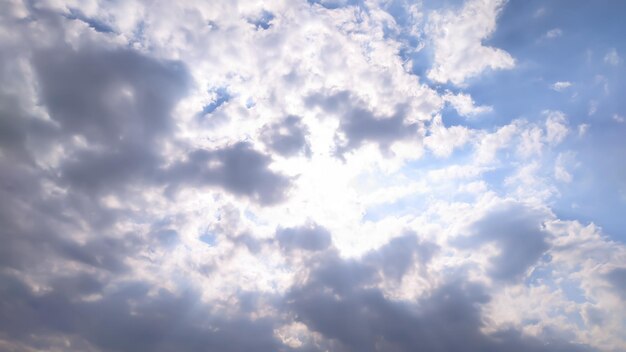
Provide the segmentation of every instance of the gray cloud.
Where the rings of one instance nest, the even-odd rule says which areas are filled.
[[[272,204],[284,199],[290,180],[269,170],[270,158],[254,150],[245,142],[210,151],[194,150],[182,161],[169,168],[164,168],[163,143],[174,138],[174,125],[170,114],[177,103],[187,92],[190,79],[185,67],[180,62],[155,60],[127,49],[106,50],[90,47],[75,50],[64,46],[53,50],[37,52],[33,60],[41,86],[41,96],[52,117],[60,126],[60,138],[67,140],[74,136],[83,136],[88,147],[73,149],[61,165],[61,181],[78,192],[93,194],[123,193],[130,187],[137,184],[147,187],[165,185],[171,190],[189,186],[217,186],[236,194],[246,196],[262,204]],[[215,167],[209,167],[209,162],[220,163]],[[299,127],[294,121],[291,129]]]
[[[60,278],[53,282],[52,291],[42,294],[34,294],[29,287],[16,278],[4,275],[0,281],[0,293],[3,303],[0,307],[0,330],[7,336],[28,346],[37,346],[37,337],[46,336],[67,337],[68,341],[75,341],[74,345],[63,344],[57,347],[67,351],[84,351],[87,345],[99,351],[241,351],[289,351],[272,335],[275,321],[265,318],[252,320],[246,317],[245,311],[231,315],[212,315],[210,307],[202,303],[197,292],[190,291],[177,294],[162,290],[153,295],[148,295],[149,285],[139,282],[132,282],[111,286],[84,275]],[[82,300],[80,295],[99,293],[103,297],[95,300]],[[254,300],[247,299],[247,309],[258,309]],[[40,348],[47,349],[54,346],[48,344]]]
[[[316,224],[312,224],[299,227],[289,228],[281,228],[276,231],[276,238],[278,241],[281,248],[288,251],[296,249],[301,249],[309,251],[319,251],[324,250],[331,245],[331,236],[328,230]]]
[[[626,300],[626,268],[615,268],[608,273],[607,277],[609,281],[614,287],[615,291],[622,299]]]
[[[483,321],[480,307],[490,299],[484,286],[461,280],[449,281],[416,302],[397,301],[387,298],[374,284],[379,280],[377,267],[366,261],[342,260],[331,250],[319,256],[310,264],[311,270],[303,284],[293,287],[287,297],[288,306],[295,318],[323,336],[326,340],[321,343],[312,343],[316,350],[347,351],[424,351],[428,352],[483,351],[564,351],[591,351],[589,347],[567,343],[555,336],[548,334],[540,339],[524,335],[513,329],[503,330],[490,334],[482,333]],[[402,258],[406,257],[404,249],[397,242],[382,248],[384,255],[398,254]],[[408,241],[403,238],[398,241]],[[389,266],[396,267],[395,263]]]
[[[64,133],[71,135],[82,135],[92,144],[102,144],[107,147],[120,143],[148,143],[153,141],[156,137],[171,133],[173,126],[170,114],[177,101],[186,94],[190,79],[185,68],[181,62],[155,60],[128,49],[104,50],[98,48],[86,47],[76,50],[64,46],[54,49],[36,52],[33,60],[41,87],[41,96],[53,119],[59,123]]]
[[[430,243],[423,243],[419,241],[417,235],[413,233],[408,233],[404,235],[393,239],[388,243],[379,249],[371,252],[365,257],[365,261],[381,269],[385,276],[396,280],[400,280],[409,268],[417,262],[423,269],[438,249],[437,245]]]
[[[169,168],[164,174],[164,180],[171,183],[171,187],[176,188],[180,185],[193,185],[197,186],[210,185],[217,185],[237,195],[243,195],[262,204],[274,204],[283,200],[290,185],[289,178],[271,171],[268,167],[271,161],[270,157],[254,150],[249,143],[241,142],[216,150],[195,150],[189,154],[187,160],[178,163]]]
[[[377,144],[383,153],[388,153],[392,144],[401,140],[418,137],[418,124],[406,122],[406,107],[401,105],[396,107],[396,112],[391,116],[377,116],[369,110],[362,107],[367,105],[347,92],[343,91],[331,95],[313,94],[305,99],[306,106],[312,107],[320,107],[327,113],[340,115],[340,126],[339,130],[345,137],[345,141],[341,141],[341,134],[337,137],[336,151],[340,156],[352,150],[360,147],[366,142]]]
[[[490,275],[495,279],[507,281],[519,280],[531,266],[535,264],[548,249],[547,234],[543,229],[543,223],[546,214],[517,203],[508,202],[491,211],[471,226],[471,236],[455,240],[456,244],[467,248],[475,247],[487,243],[495,243],[502,252],[491,259]]]
[[[302,153],[308,156],[310,155],[310,148],[306,138],[308,134],[308,130],[302,123],[301,118],[294,116],[286,116],[283,120],[264,127],[261,133],[261,138],[269,149],[283,156],[293,156]]]

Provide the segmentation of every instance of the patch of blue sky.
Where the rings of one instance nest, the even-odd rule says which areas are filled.
[[[402,49],[399,54],[404,61],[411,60],[411,65],[410,72],[413,74],[418,76],[422,82],[426,83],[434,89],[445,89],[445,87],[441,88],[436,85],[427,77],[427,72],[432,68],[434,53],[432,46],[427,45],[416,52],[412,47]]]
[[[164,230],[157,231],[155,234],[157,239],[162,245],[170,247],[173,246],[179,242],[179,236],[178,232],[172,229],[162,229]]]
[[[249,97],[246,101],[245,105],[247,109],[253,108],[256,104],[255,100],[251,97]]]
[[[327,9],[336,9],[349,6],[363,6],[365,0],[308,0],[308,4],[316,4],[321,6]]]
[[[588,99],[601,93],[595,83],[598,74],[606,74],[614,68],[604,63],[604,55],[613,48],[624,53],[623,35],[626,31],[626,25],[622,20],[623,11],[616,10],[614,6],[602,6],[598,2],[576,1],[556,1],[548,3],[541,1],[527,1],[513,0],[508,3],[499,18],[496,31],[491,38],[485,41],[485,45],[501,48],[511,54],[517,61],[516,67],[511,70],[489,72],[469,80],[468,92],[478,101],[490,101],[498,114],[508,119],[513,119],[522,116],[532,116],[545,109],[557,109],[566,111],[577,112],[583,108],[588,111]],[[573,82],[573,87],[557,93],[550,86],[559,81]],[[548,32],[556,29],[560,30],[561,35],[551,38],[545,37]],[[544,14],[540,18],[536,15],[540,9],[544,9]],[[626,2],[617,6],[626,9]],[[573,92],[577,92],[577,98],[572,99]],[[620,80],[624,77],[622,72]]]
[[[466,90],[478,104],[492,105],[497,121],[475,119],[465,122],[484,129],[488,123],[505,124],[519,117],[542,124],[544,117],[541,112],[548,109],[563,111],[568,117],[571,133],[560,149],[574,151],[580,166],[570,171],[573,176],[573,182],[559,185],[560,197],[555,200],[554,212],[561,217],[593,222],[601,226],[606,234],[617,240],[626,241],[626,166],[626,124],[619,121],[626,116],[626,100],[622,96],[626,88],[626,71],[624,63],[626,43],[623,39],[626,27],[623,15],[626,11],[626,2],[602,1],[570,1],[510,0],[501,13],[496,31],[484,44],[505,50],[516,59],[516,67],[511,70],[487,72],[468,80]],[[583,124],[590,126],[586,135],[577,137],[577,126]],[[557,82],[570,82],[571,86],[557,91],[551,86]],[[609,55],[614,51],[617,55],[613,61]],[[491,186],[500,180],[489,180]],[[446,113],[454,119],[454,114]],[[552,30],[553,36],[547,35]]]
[[[199,240],[204,243],[210,246],[215,246],[217,242],[217,239],[215,235],[207,231],[208,232],[206,232],[199,236]]]
[[[442,10],[447,11],[452,10],[452,11],[456,10],[460,8],[465,4],[465,0],[424,0],[422,4],[422,8],[425,13],[429,13],[433,11],[440,11]]]
[[[244,210],[243,214],[245,218],[254,223],[259,224],[263,223],[262,220],[262,219],[255,215],[256,214],[248,209],[247,209],[245,210]]]
[[[525,284],[528,286],[534,286],[547,285],[553,289],[557,288],[552,277],[553,271],[550,266],[544,265],[537,265],[531,272],[525,280]]]
[[[586,297],[584,292],[579,283],[571,280],[564,280],[560,285],[561,289],[568,300],[578,303],[583,303],[587,301],[587,297]]]
[[[258,31],[260,29],[265,30],[269,29],[271,25],[271,21],[275,18],[274,14],[268,11],[264,10],[260,13],[260,15],[254,18],[252,18],[247,21],[255,26]]]
[[[95,31],[103,33],[115,33],[114,29],[108,24],[98,19],[86,16],[83,12],[79,10],[74,8],[69,8],[69,14],[65,15],[66,18],[81,21],[85,23],[90,27],[94,29]]]
[[[231,96],[228,91],[226,87],[221,87],[214,90],[213,91],[216,97],[212,102],[202,108],[201,115],[205,116],[204,115],[212,113],[221,106],[230,100]]]

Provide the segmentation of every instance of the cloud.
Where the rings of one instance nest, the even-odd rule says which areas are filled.
[[[439,248],[436,244],[420,241],[415,233],[408,233],[394,238],[377,250],[369,252],[364,258],[365,262],[381,269],[384,276],[395,280],[401,280],[408,270],[416,264],[419,264],[423,270]]]
[[[469,141],[471,136],[470,131],[462,126],[456,126],[446,127],[443,122],[441,116],[436,116],[433,120],[432,124],[429,127],[429,135],[424,138],[424,144],[435,153],[434,154],[440,157],[447,157],[451,155],[455,148],[461,147]]]
[[[339,260],[332,252],[324,255],[315,262],[307,280],[300,285],[293,288],[288,295],[288,307],[307,328],[320,334],[326,340],[316,345],[315,350],[362,351],[411,351],[418,347],[426,351],[465,351],[470,350],[493,351],[501,350],[524,351],[581,351],[592,350],[584,346],[578,346],[554,339],[544,341],[521,334],[513,329],[498,331],[487,335],[480,331],[483,326],[480,307],[491,299],[480,284],[457,280],[444,283],[416,302],[394,301],[384,296],[380,290],[371,286],[376,279],[376,272],[364,262]],[[385,249],[392,256],[403,251],[402,246],[393,245]]]
[[[490,106],[476,106],[474,101],[470,95],[461,93],[457,94],[453,94],[449,91],[445,96],[446,101],[462,116],[470,117],[486,113],[492,112],[493,108]]]
[[[263,205],[274,204],[283,200],[287,195],[290,184],[290,179],[280,174],[272,172],[268,167],[271,162],[271,158],[253,149],[249,143],[240,142],[233,145],[214,150],[205,150],[201,149],[190,152],[187,156],[186,160],[175,163],[164,172],[162,181],[166,183],[168,187],[174,190],[182,186],[218,186],[237,195],[243,195]]]
[[[240,351],[252,349],[260,351],[270,351],[285,350],[273,335],[272,321],[265,319],[250,320],[241,312],[230,317],[207,314],[211,309],[202,303],[197,292],[185,292],[178,294],[164,290],[148,295],[150,287],[146,283],[130,282],[105,289],[105,284],[86,276],[64,278],[55,282],[51,291],[43,294],[35,294],[23,283],[11,277],[3,276],[0,291],[4,304],[0,311],[2,330],[17,341],[72,351],[89,350],[106,350],[125,351],[148,350],[161,351],[174,350],[203,351],[207,349],[225,351]],[[101,294],[101,298],[93,300],[82,300],[80,294]],[[62,337],[57,342],[53,339],[48,342],[37,339],[55,336]],[[247,338],[240,339],[242,332]]]
[[[567,125],[567,120],[566,115],[559,111],[544,111],[544,115],[547,115],[546,124],[546,141],[551,144],[560,144],[569,133],[569,129]]]
[[[574,157],[570,154],[559,154],[556,160],[554,170],[554,175],[557,180],[567,183],[571,182],[573,177],[567,169],[567,164],[571,163],[571,159]]]
[[[276,238],[282,249],[289,251],[299,249],[310,251],[319,251],[324,250],[331,245],[331,234],[324,228],[315,224],[311,224],[300,227],[292,228],[281,228],[276,231]]]
[[[616,293],[622,297],[622,299],[626,300],[626,268],[615,268],[608,273],[607,277],[610,282],[614,287]]]
[[[160,62],[149,58],[130,50],[114,50],[110,51],[86,47],[76,51],[70,48],[61,48],[38,52],[34,59],[42,90],[42,97],[53,119],[59,123],[65,133],[82,135],[91,143],[130,143],[134,141],[149,142],[162,135],[170,133],[172,126],[170,114],[177,101],[184,96],[189,78],[184,66],[179,62]],[[59,81],[66,82],[62,87],[57,86]]]
[[[611,48],[606,54],[604,57],[604,62],[607,64],[614,66],[618,66],[622,61],[622,59],[617,52],[616,48]]]
[[[614,200],[588,174],[603,158],[589,158],[587,151],[619,150],[600,119],[591,130],[577,110],[592,99],[597,114],[620,113],[607,90],[597,98],[580,85],[572,99],[538,99],[540,77],[559,77],[551,89],[566,89],[570,81],[610,84],[621,75],[619,64],[602,81],[581,62],[575,75],[525,46],[526,36],[510,35],[515,21],[499,12],[511,2],[472,0],[459,4],[444,4],[362,1],[303,1],[255,3],[226,1],[65,3],[9,1],[0,15],[0,252],[0,350],[127,351],[515,351],[615,351],[624,349],[623,265],[626,251],[611,226],[620,219],[610,212],[597,217],[583,205],[596,198],[610,208]],[[483,71],[514,68],[516,62],[507,51],[524,63],[512,75],[481,77]],[[545,9],[540,32],[555,26],[556,9]],[[583,210],[585,222],[558,219],[558,214],[579,217]],[[568,52],[567,41],[553,41],[555,51]],[[583,138],[567,138],[572,123]],[[512,11],[524,19],[535,11]],[[562,33],[571,33],[569,23],[562,22]],[[491,36],[501,49],[489,46]]]
[[[567,81],[558,81],[551,85],[551,88],[556,91],[559,92],[560,92],[572,86],[572,83]]]
[[[547,234],[542,228],[542,222],[545,216],[542,212],[511,202],[506,202],[490,210],[470,227],[470,237],[458,239],[462,247],[476,248],[486,243],[495,243],[500,252],[490,259],[489,273],[493,279],[508,281],[520,280],[548,249]]]
[[[554,39],[562,36],[563,35],[563,31],[559,28],[556,28],[549,30],[544,34],[544,38],[549,39]]]
[[[308,133],[306,127],[302,123],[301,118],[294,116],[287,116],[281,121],[264,127],[261,133],[265,144],[273,151],[283,156],[293,156],[303,152],[307,157],[311,153],[309,144],[306,138]]]
[[[342,155],[360,147],[366,143],[376,143],[383,153],[389,153],[391,146],[396,142],[411,138],[418,138],[419,124],[407,122],[406,105],[397,105],[392,116],[378,116],[368,109],[363,107],[363,102],[348,92],[344,91],[327,96],[316,94],[307,97],[306,102],[309,107],[321,107],[326,113],[338,114],[340,122],[336,142],[336,148],[338,155]]]
[[[501,69],[509,69],[515,66],[515,61],[511,55],[501,49],[485,46],[481,43],[494,32],[496,27],[496,17],[505,2],[497,0],[482,1],[476,0],[466,1],[462,8],[457,11],[436,12],[430,15],[429,24],[427,32],[433,43],[434,49],[434,64],[427,74],[429,78],[436,82],[450,82],[456,85],[464,85],[467,79],[476,76],[486,69],[496,70]]]

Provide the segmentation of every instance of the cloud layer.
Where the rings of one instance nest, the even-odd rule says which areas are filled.
[[[470,0],[450,3],[391,1],[190,1],[186,2],[34,1],[9,0],[0,12],[0,281],[0,350],[5,351],[525,351],[619,351],[625,348],[626,251],[620,213],[626,201],[622,152],[626,105],[616,97],[626,77],[621,60],[625,48],[610,29],[574,18],[572,23],[560,21],[560,3]],[[619,28],[619,5],[607,2],[592,8],[572,4],[572,14],[598,13]],[[568,38],[574,34],[595,42],[581,49]],[[569,66],[579,71],[560,69],[567,55]],[[531,20],[534,30],[520,31]]]

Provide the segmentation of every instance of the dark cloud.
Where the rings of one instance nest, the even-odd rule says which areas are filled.
[[[361,261],[340,259],[334,252],[328,252],[313,260],[306,282],[293,288],[287,296],[288,307],[297,320],[303,323],[310,329],[322,335],[327,340],[311,344],[318,350],[347,351],[421,351],[430,352],[481,351],[517,351],[521,352],[558,351],[592,351],[589,347],[566,343],[557,337],[545,336],[541,338],[526,336],[512,329],[486,334],[481,331],[484,325],[480,307],[490,299],[484,286],[460,280],[454,280],[444,284],[416,302],[390,300],[376,286],[378,269],[366,260]],[[404,249],[396,242],[382,250],[387,256],[396,253],[405,258]],[[391,264],[392,269],[398,265]]]
[[[173,167],[164,168],[166,158],[162,153],[164,143],[173,142],[175,129],[170,113],[188,90],[190,79],[186,69],[180,62],[155,60],[128,49],[105,50],[89,46],[76,50],[62,46],[51,50],[37,52],[33,60],[40,82],[42,99],[54,120],[60,125],[61,138],[68,140],[75,136],[83,137],[86,146],[72,149],[61,164],[60,176],[63,183],[75,191],[95,195],[122,194],[137,184],[143,187],[165,186],[172,190],[190,186],[215,186],[264,204],[274,204],[284,199],[290,181],[285,177],[269,170],[270,158],[254,150],[245,142],[209,151],[199,150],[190,152],[184,161],[176,162]]]
[[[340,125],[339,132],[342,132],[337,137],[336,151],[340,156],[347,152],[360,147],[365,143],[376,143],[384,154],[388,152],[393,143],[405,139],[418,137],[418,123],[406,123],[406,106],[398,105],[395,113],[391,116],[377,116],[371,111],[365,108],[366,104],[348,92],[343,91],[331,95],[313,94],[305,99],[306,106],[312,107],[320,107],[327,113],[340,115]]]
[[[122,214],[85,197],[46,191],[43,185],[55,180],[33,166],[16,164],[10,166],[0,159],[0,196],[2,200],[0,204],[0,239],[3,243],[0,247],[0,266],[22,270],[39,268],[59,259],[67,260],[105,270],[118,272],[126,269],[125,258],[131,253],[137,250],[139,240],[136,235],[129,234],[115,237],[106,237],[115,222],[124,220],[134,215],[130,210]],[[78,240],[75,235],[83,238]]]
[[[499,280],[508,281],[519,280],[526,273],[528,269],[536,263],[549,248],[547,241],[548,234],[543,230],[543,222],[546,218],[545,213],[514,202],[507,202],[491,210],[482,218],[471,226],[471,236],[457,239],[455,243],[462,247],[476,247],[486,243],[495,243],[501,253],[491,258],[489,272],[492,277]]]
[[[308,132],[306,126],[302,124],[301,118],[294,116],[288,116],[281,121],[265,126],[261,132],[261,138],[269,149],[283,156],[293,156],[302,153],[308,156],[310,155],[310,147],[306,139]]]
[[[271,158],[253,149],[249,143],[241,142],[216,150],[197,150],[190,153],[185,161],[180,162],[170,167],[164,175],[166,180],[175,188],[181,185],[207,186],[214,185],[219,186],[235,194],[246,196],[253,200],[265,205],[277,203],[285,199],[290,183],[290,178],[271,171],[268,167],[271,162]]]
[[[417,235],[412,233],[408,233],[404,235],[393,239],[388,243],[379,249],[366,254],[365,261],[381,269],[385,277],[397,280],[401,279],[409,268],[417,262],[423,269],[430,260],[439,247],[431,243],[423,243],[419,241]]]
[[[0,109],[0,120],[12,138],[2,138],[0,158],[0,239],[3,244],[0,249],[0,266],[29,272],[70,265],[118,273],[129,271],[126,260],[144,248],[143,234],[118,232],[114,225],[131,220],[137,224],[137,211],[125,206],[133,200],[135,207],[141,203],[124,191],[128,186],[140,182],[149,185],[153,172],[160,161],[158,150],[159,140],[171,134],[170,113],[176,103],[186,93],[189,77],[180,63],[152,59],[127,49],[99,48],[86,44],[77,50],[59,42],[46,50],[34,50],[30,56],[35,75],[31,77],[19,70],[9,71],[2,55],[1,77],[17,83],[14,90],[0,90],[0,101],[7,101]],[[50,120],[31,115],[35,107],[29,106],[28,81],[38,88],[38,99],[49,114]],[[33,15],[32,20],[43,26],[48,26],[51,33],[60,36],[60,19],[44,12],[45,21]],[[110,208],[100,199],[103,194],[118,195],[123,205],[119,208]],[[15,24],[16,33],[27,30],[24,22]],[[45,159],[48,154],[55,154],[56,163]],[[77,137],[83,138],[78,147],[71,143]]]
[[[90,346],[99,351],[284,351],[289,350],[274,337],[273,332],[275,322],[268,318],[250,319],[244,314],[246,309],[259,310],[254,298],[244,296],[243,313],[212,315],[210,307],[202,302],[197,292],[190,291],[177,294],[164,290],[149,295],[150,286],[140,282],[130,282],[109,287],[85,275],[57,279],[53,284],[51,291],[37,295],[21,281],[13,277],[4,275],[0,280],[0,296],[2,300],[0,307],[0,329],[5,336],[31,346],[38,344],[35,337],[42,336],[68,337],[68,341],[78,338],[77,346],[65,344],[59,348],[68,351],[83,351],[85,346]],[[99,293],[100,299],[83,300],[81,295]],[[47,345],[39,348],[48,349],[53,346]]]
[[[41,98],[52,118],[59,126],[59,139],[65,143],[75,137],[83,138],[84,147],[68,148],[68,154],[61,163],[60,174],[62,182],[76,192],[95,194],[123,193],[130,186],[137,183],[151,185],[162,161],[161,146],[165,138],[171,138],[175,129],[170,114],[179,100],[186,94],[190,81],[187,71],[180,62],[155,60],[128,49],[108,49],[86,46],[77,50],[60,45],[53,49],[36,52],[33,59],[39,81]]]
[[[319,251],[324,250],[331,245],[331,236],[329,231],[322,227],[316,224],[304,225],[306,226],[287,228],[281,228],[276,231],[276,238],[281,248],[288,251],[299,249],[310,251]]]
[[[417,135],[417,124],[405,124],[405,112],[403,107],[398,107],[396,113],[389,117],[383,117],[375,116],[371,111],[358,107],[346,112],[341,121],[340,128],[347,138],[347,142],[338,146],[338,151],[341,155],[346,152],[359,147],[366,142],[372,142],[378,144],[383,152],[387,152],[394,142]]]
[[[626,300],[626,268],[615,268],[608,273],[607,277],[609,281],[614,287],[615,291],[622,299]]]
[[[53,119],[59,123],[64,132],[69,135],[82,135],[92,144],[101,143],[107,147],[120,143],[142,142],[142,144],[151,142],[155,138],[172,132],[173,125],[170,114],[179,99],[186,95],[190,81],[187,71],[182,63],[174,61],[160,61],[127,49],[104,50],[96,47],[83,47],[78,50],[62,47],[36,52],[33,62],[37,72],[41,89],[41,96]]]
[[[172,111],[189,90],[191,81],[185,66],[179,62],[151,58],[134,50],[91,43],[86,39],[74,48],[64,44],[62,27],[67,19],[47,12],[33,12],[28,20],[14,23],[15,35],[23,34],[33,28],[50,26],[50,43],[45,50],[22,48],[24,57],[14,62],[18,48],[0,52],[0,78],[12,88],[0,87],[0,349],[32,350],[121,351],[153,350],[286,351],[273,335],[275,321],[268,319],[250,319],[243,313],[210,315],[211,308],[202,302],[197,292],[176,295],[167,291],[148,292],[156,287],[147,282],[123,283],[123,278],[133,277],[137,265],[151,266],[180,242],[176,223],[160,223],[152,217],[144,194],[154,189],[210,186],[244,196],[263,204],[275,203],[284,198],[289,179],[268,169],[271,158],[242,143],[206,151],[192,151],[180,160],[171,160],[164,147],[178,148]],[[107,194],[115,197],[117,205],[111,206],[103,199]],[[34,115],[34,110],[44,110],[50,119]],[[37,88],[36,97],[28,95],[30,83]],[[32,64],[34,76],[22,68]]]

